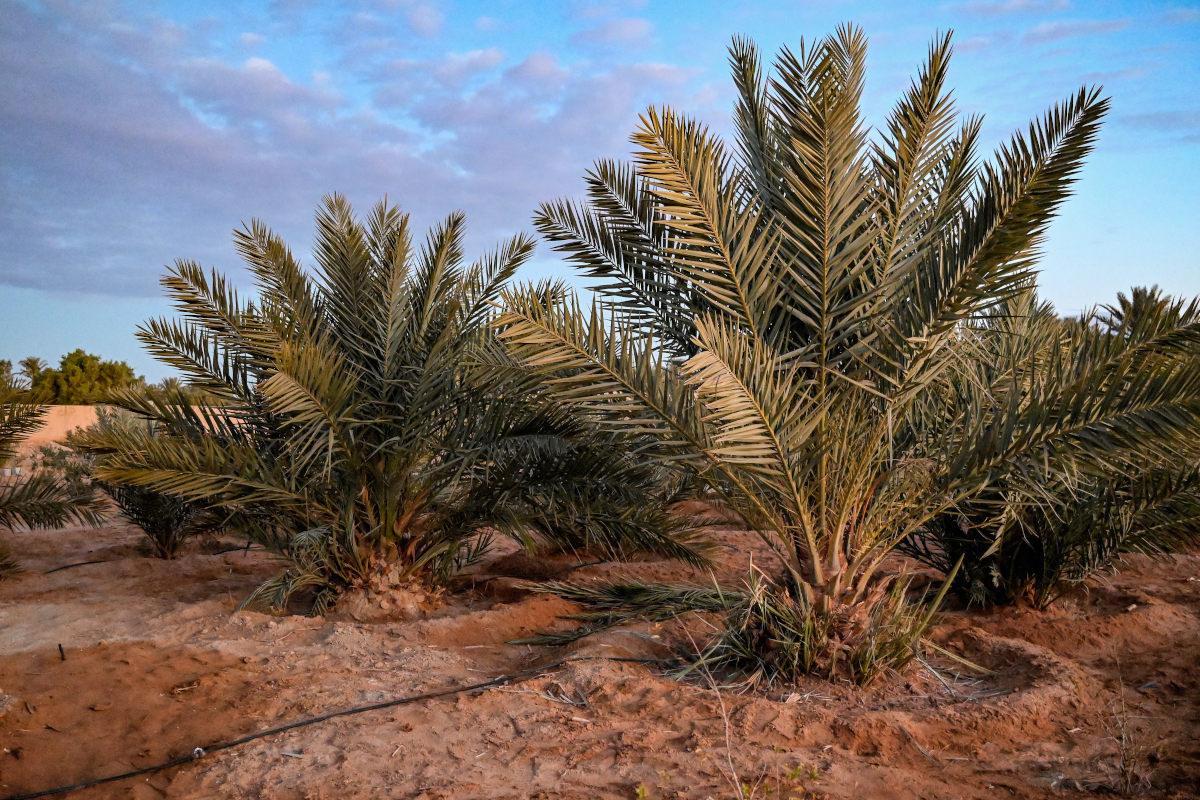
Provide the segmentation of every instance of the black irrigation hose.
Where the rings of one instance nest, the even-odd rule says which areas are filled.
[[[72,568],[82,566],[94,564],[107,563],[105,560],[90,560],[88,561],[78,562],[61,566],[46,571],[42,574],[50,574]]]
[[[152,773],[198,760],[208,754],[242,745],[262,738],[319,723],[335,718],[425,701],[505,684],[512,681],[544,673],[570,663],[589,661],[606,661],[628,663],[660,663],[665,659],[593,656],[562,659],[540,666],[516,672],[478,683],[419,694],[328,713],[258,732],[236,739],[196,748],[190,754],[151,766],[86,782],[5,797],[0,800],[30,800],[88,788]]]

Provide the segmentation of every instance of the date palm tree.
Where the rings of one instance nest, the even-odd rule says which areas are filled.
[[[40,358],[35,356],[30,356],[23,359],[19,362],[20,374],[32,384],[41,372],[48,368],[47,362]]]
[[[1136,289],[1113,304],[1086,311],[1077,319],[1063,319],[1030,288],[966,325],[963,331],[976,355],[964,364],[952,395],[935,398],[939,414],[953,413],[960,421],[990,414],[992,429],[1003,419],[1027,418],[1034,408],[1056,409],[1101,405],[1131,389],[1161,396],[1138,422],[1144,426],[1127,445],[1137,460],[1097,458],[1078,462],[1063,448],[1047,459],[1038,449],[1015,456],[994,473],[988,486],[934,519],[901,545],[905,552],[945,571],[962,558],[953,589],[967,602],[991,605],[1026,600],[1038,608],[1048,605],[1066,589],[1107,567],[1123,552],[1163,554],[1200,541],[1200,464],[1194,443],[1179,442],[1155,424],[1155,416],[1186,420],[1194,412],[1200,371],[1200,300],[1174,300],[1156,289]],[[1133,386],[1130,382],[1154,377],[1165,385]]]
[[[251,598],[281,608],[297,589],[311,593],[316,614],[330,606],[345,588],[366,584],[376,570],[394,566],[413,581],[436,582],[475,555],[493,534],[617,555],[648,548],[699,561],[684,528],[652,501],[665,470],[634,461],[619,435],[599,430],[538,395],[536,379],[514,366],[498,347],[489,322],[501,287],[532,252],[532,239],[519,235],[472,264],[463,264],[464,216],[455,213],[431,231],[419,249],[412,240],[408,216],[381,202],[360,222],[345,199],[334,194],[318,210],[314,273],[304,271],[281,239],[257,221],[235,233],[235,243],[257,285],[254,300],[245,301],[223,276],[181,260],[162,281],[183,319],[151,319],[138,334],[151,353],[180,373],[191,390],[125,391],[115,400],[154,425],[115,427],[82,442],[98,459],[96,478],[111,484],[142,487],[223,513],[224,528],[243,531],[290,560],[289,569]]]
[[[18,527],[34,529],[60,527],[71,522],[98,524],[105,504],[90,490],[82,490],[50,472],[37,471],[27,476],[10,476],[0,480],[0,528],[11,530]],[[10,377],[0,382],[0,466],[6,467],[16,459],[20,442],[40,428],[47,408],[30,401],[26,387]],[[0,580],[20,572],[18,561],[4,544],[0,542]]]
[[[949,396],[967,358],[965,324],[1019,294],[1034,275],[1040,241],[1095,139],[1109,101],[1085,87],[1016,134],[985,164],[977,156],[981,119],[959,119],[946,84],[951,37],[934,40],[926,63],[872,140],[860,112],[867,40],[857,28],[845,27],[799,51],[782,50],[769,77],[753,44],[735,39],[730,56],[738,95],[735,145],[729,147],[700,123],[669,108],[647,110],[632,138],[636,151],[632,166],[600,161],[588,176],[588,201],[545,203],[535,217],[538,229],[588,275],[604,280],[589,311],[566,293],[510,292],[500,325],[511,352],[547,375],[549,390],[617,431],[655,438],[646,456],[692,467],[760,534],[778,562],[731,599],[729,627],[708,654],[769,678],[814,671],[868,680],[883,667],[903,663],[928,616],[907,606],[883,566],[897,545],[978,492],[1019,457],[1069,461],[1078,469],[1136,463],[1143,430],[1153,427],[1158,447],[1193,446],[1198,412],[1194,381],[1157,362],[1131,360],[1103,403],[1086,402],[1086,380],[1000,416],[930,399]],[[601,602],[609,619],[632,595],[615,590]]]

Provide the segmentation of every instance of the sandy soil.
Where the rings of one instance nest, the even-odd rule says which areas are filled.
[[[1143,797],[1200,798],[1200,554],[1163,562],[1133,558],[1124,569],[1042,613],[1012,609],[989,613],[949,610],[939,621],[934,638],[995,672],[987,677],[956,674],[945,659],[941,679],[919,665],[864,690],[813,681],[773,695],[718,693],[700,683],[674,681],[655,664],[581,661],[499,687],[330,720],[214,753],[163,772],[63,796],[155,798],[731,798],[734,775],[761,797],[831,798],[872,797],[987,798],[1082,797],[1113,793],[1130,777]],[[542,577],[573,565],[571,556],[539,562],[511,555],[487,565],[423,618],[405,621],[393,608],[345,609],[323,619],[233,611],[235,604],[279,566],[262,551],[216,553],[197,547],[171,563],[145,557],[136,530],[115,524],[104,529],[5,534],[29,572],[0,586],[0,796],[5,797],[140,768],[219,742],[318,714],[496,677],[570,657],[659,657],[680,630],[671,626],[606,633],[565,649],[506,644],[533,631],[568,627],[557,619],[570,604],[524,592],[510,576]],[[656,579],[687,579],[688,569],[648,562],[574,569],[572,581],[627,574]],[[744,564],[753,539],[740,531],[725,531],[724,570]],[[84,561],[100,562],[45,574],[47,570]]]
[[[28,455],[42,445],[61,442],[70,432],[78,428],[88,428],[96,423],[98,405],[51,405],[46,407],[46,412],[39,429],[22,439],[19,446],[19,452]]]

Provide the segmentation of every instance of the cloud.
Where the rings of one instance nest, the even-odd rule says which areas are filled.
[[[1186,24],[1200,21],[1200,8],[1192,7],[1180,7],[1170,9],[1164,13],[1164,20],[1170,24]]]
[[[1167,109],[1122,115],[1115,120],[1118,125],[1132,132],[1141,146],[1159,146],[1171,144],[1188,146],[1200,143],[1200,107],[1190,109]]]
[[[1081,76],[1081,80],[1089,84],[1093,83],[1106,84],[1131,80],[1143,77],[1149,74],[1150,70],[1142,66],[1086,73]]]
[[[493,48],[473,50],[465,53],[451,53],[436,67],[436,72],[445,82],[453,84],[459,83],[477,74],[489,71],[501,64],[505,58],[504,53],[500,48]]]
[[[240,35],[238,40],[242,47],[253,50],[258,48],[266,41],[266,37],[260,34],[251,32],[245,32]]]
[[[428,95],[457,89],[469,82],[477,80],[501,65],[505,58],[504,52],[497,47],[484,50],[475,50],[464,53],[450,53],[436,59],[396,59],[370,71],[374,85],[372,100],[377,107],[387,109],[407,108],[413,102]]]
[[[1011,14],[1034,13],[1042,13],[1065,10],[1071,6],[1069,0],[974,0],[976,1],[951,5],[951,9],[962,10],[968,13],[980,16],[998,16]]]
[[[1166,132],[1195,132],[1200,131],[1200,109],[1186,109],[1184,110],[1164,110],[1152,112],[1125,115],[1120,118],[1122,122],[1131,127]]]
[[[284,16],[305,12],[314,6],[316,0],[272,0],[269,7],[273,14]]]
[[[257,137],[270,136],[281,126],[303,128],[315,117],[334,112],[343,102],[342,97],[333,91],[301,85],[291,80],[272,61],[259,57],[250,57],[238,66],[231,66],[214,59],[191,59],[178,64],[175,80],[193,107],[210,115],[209,120],[218,120],[225,126],[256,131]]]
[[[369,7],[359,6],[323,23],[338,49],[310,76],[239,47],[238,27],[229,32],[226,54],[211,44],[212,32],[146,18],[130,22],[99,6],[69,7],[50,15],[17,4],[0,30],[0,118],[0,153],[0,191],[8,201],[0,215],[0,284],[54,290],[67,285],[78,291],[133,297],[157,297],[162,265],[182,256],[237,273],[229,233],[240,221],[261,216],[305,258],[314,206],[327,191],[343,191],[362,209],[386,193],[424,227],[457,207],[469,213],[468,248],[476,253],[528,225],[535,205],[581,186],[581,174],[595,158],[628,155],[627,136],[646,104],[690,99],[695,72],[655,63],[564,63],[545,50],[514,57],[495,47],[453,53],[421,52],[397,61],[395,38],[405,36],[406,14],[374,6],[387,30],[351,30],[350,17]],[[303,21],[309,36],[318,17]]]
[[[513,66],[507,71],[507,75],[518,83],[534,89],[539,87],[552,92],[557,90],[569,76],[569,72],[560,65],[556,57],[552,54],[544,51],[532,53],[518,64]]]
[[[407,19],[412,29],[422,36],[429,37],[436,36],[442,29],[444,18],[440,11],[432,5],[425,3],[420,3],[407,14]]]
[[[1010,41],[1011,33],[1004,31],[998,31],[992,34],[972,36],[962,40],[953,42],[955,51],[964,53],[985,51],[993,49]]]
[[[1102,34],[1124,29],[1130,25],[1130,20],[1071,20],[1069,21],[1047,22],[1038,24],[1027,32],[1022,39],[1027,43],[1042,43],[1056,41],[1084,36]]]
[[[599,25],[574,34],[571,39],[574,44],[603,46],[630,47],[647,42],[654,30],[653,24],[647,19],[636,17],[609,20]]]

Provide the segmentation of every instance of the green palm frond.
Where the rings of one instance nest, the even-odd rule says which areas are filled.
[[[60,478],[48,473],[34,473],[24,480],[0,485],[0,528],[13,528],[19,526],[34,528],[55,528],[71,522],[95,525],[101,521],[105,504],[102,498],[89,491],[83,494],[71,493]]]
[[[0,387],[0,464],[6,464],[16,457],[20,442],[40,428],[46,412],[46,407],[29,401],[16,391],[6,392],[5,387]]]
[[[1154,553],[1185,545],[1194,538],[1194,487],[1189,483],[1200,460],[1200,449],[1194,433],[1200,423],[1200,385],[1198,379],[1197,303],[1172,300],[1153,290],[1136,289],[1113,305],[1064,321],[1029,288],[978,320],[968,334],[974,357],[956,376],[949,423],[957,449],[946,458],[949,469],[986,476],[987,487],[964,492],[952,508],[905,543],[906,549],[931,564],[942,566],[960,554],[968,556],[956,590],[970,601],[989,604],[1027,597],[1040,606],[1051,602],[1061,590],[1112,564],[1121,551],[1141,549]]]
[[[599,161],[587,175],[588,205],[564,201],[542,204],[534,219],[538,230],[587,276],[612,281],[594,287],[601,295],[612,299],[633,326],[661,341],[668,353],[677,358],[695,353],[691,337],[690,317],[703,308],[703,299],[688,289],[685,279],[669,274],[661,254],[665,243],[662,226],[655,226],[656,207],[645,181],[631,166],[611,161]]]
[[[525,368],[536,370],[547,377],[547,387],[559,401],[577,407],[626,434],[639,437],[652,437],[654,449],[663,454],[680,455],[707,448],[696,408],[680,374],[667,363],[651,338],[639,336],[638,328],[615,311],[608,313],[597,303],[586,314],[575,299],[552,287],[505,292],[502,313],[497,322],[504,342]]]
[[[56,528],[73,522],[92,525],[99,524],[106,506],[104,500],[87,486],[79,486],[64,476],[40,469],[27,476],[11,476],[0,482],[0,528],[11,529],[18,526],[33,528]],[[9,382],[0,383],[0,465],[7,465],[18,456],[20,442],[41,427],[47,408],[30,401],[27,393],[21,385]],[[14,574],[20,567],[10,552],[5,549],[0,555],[0,573]]]
[[[650,110],[642,117],[642,126],[631,138],[638,147],[636,164],[656,202],[658,219],[670,219],[663,251],[669,258],[668,269],[702,297],[704,304],[732,316],[751,331],[761,332],[771,323],[762,313],[770,307],[762,300],[779,290],[777,276],[764,267],[772,261],[777,237],[763,227],[756,207],[732,208],[725,200],[732,187],[730,159],[719,142],[697,121],[680,117],[669,109]]]

